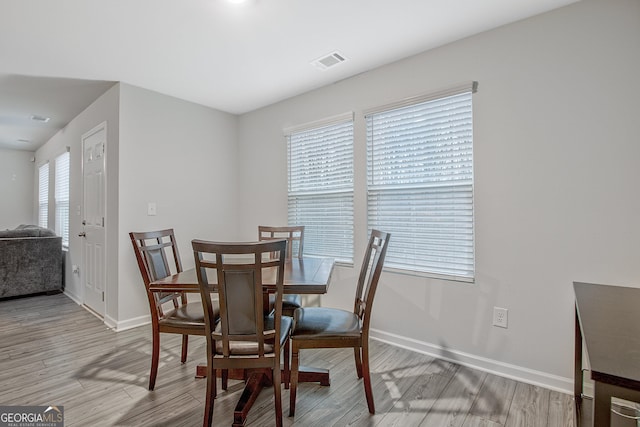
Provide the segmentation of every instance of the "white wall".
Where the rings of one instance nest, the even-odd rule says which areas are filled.
[[[3,200],[0,204],[0,229],[12,229],[21,224],[30,224],[37,223],[37,219],[34,216],[34,206],[33,202],[34,192],[34,163],[30,160],[34,156],[34,152],[17,150],[0,149],[0,190]]]
[[[113,163],[112,151],[117,153],[118,135],[118,116],[119,86],[115,85],[77,116],[64,128],[58,132],[42,147],[36,151],[36,166],[49,160],[51,169],[50,182],[53,182],[53,169],[56,157],[65,151],[66,147],[70,147],[70,200],[69,249],[65,263],[65,293],[77,301],[83,301],[83,292],[80,276],[72,273],[72,265],[82,266],[82,238],[77,235],[83,230],[81,213],[82,197],[82,155],[81,136],[103,122],[107,121],[107,163],[109,168]],[[113,278],[113,270],[107,269],[107,295],[116,282]],[[56,224],[52,209],[50,208],[50,224]],[[108,170],[107,179],[112,181],[116,177]],[[113,206],[112,198],[106,202],[110,210]],[[109,261],[113,266],[113,255],[109,255]],[[108,222],[107,227],[108,231],[112,228],[113,224]],[[113,188],[113,183],[108,181],[107,186]],[[37,169],[33,174],[37,182]],[[37,207],[37,194],[33,202]],[[50,196],[50,206],[54,206],[52,200]]]
[[[286,223],[286,154],[282,128],[352,111],[356,113],[356,239],[359,261],[366,238],[365,183],[365,149],[363,109],[473,80],[479,81],[479,91],[474,96],[474,131],[476,250],[476,283],[472,285],[389,273],[383,274],[376,302],[373,326],[378,337],[414,348],[557,389],[571,391],[573,356],[573,280],[640,286],[640,263],[638,257],[640,199],[638,195],[640,147],[637,136],[640,132],[640,48],[640,3],[636,0],[584,0],[573,5],[436,49],[242,116],[239,131],[241,238],[252,238],[259,223]],[[323,304],[350,308],[356,271],[344,266],[338,270]],[[491,327],[493,306],[509,308],[509,329]]]
[[[125,84],[121,84],[118,204],[118,241],[119,261],[117,269],[119,279],[118,312],[115,316],[118,328],[127,328],[148,318],[148,304],[128,233],[132,231],[144,231],[171,228],[175,230],[184,269],[194,266],[191,242],[193,238],[232,240],[236,237],[239,224],[237,217],[237,154],[236,150],[237,128],[237,117],[233,115]],[[157,216],[147,216],[147,205],[150,201],[157,204]]]

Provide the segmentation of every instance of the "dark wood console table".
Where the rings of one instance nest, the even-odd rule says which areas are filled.
[[[576,299],[574,395],[576,404],[578,425],[580,426],[583,388],[582,351],[584,342],[591,370],[591,377],[594,382],[593,425],[599,427],[610,426],[611,416],[611,398],[616,397],[640,403],[640,288],[623,287],[573,282]]]

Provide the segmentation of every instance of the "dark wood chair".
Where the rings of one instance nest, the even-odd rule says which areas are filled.
[[[369,412],[374,415],[375,408],[370,376],[369,359],[369,329],[372,306],[377,286],[381,273],[389,241],[391,234],[373,230],[368,244],[357,285],[353,312],[334,308],[316,307],[305,307],[296,310],[294,314],[294,327],[291,337],[291,345],[292,359],[290,377],[290,411],[289,416],[295,416],[295,409],[299,363],[299,353],[301,349],[318,348],[347,348],[352,347],[354,351],[356,368],[358,378],[364,378],[364,386]]]
[[[195,335],[204,336],[205,332],[204,314],[201,302],[188,303],[186,294],[182,292],[155,292],[150,290],[150,283],[168,276],[183,271],[173,228],[159,231],[141,232],[133,232],[129,233],[140,272],[145,286],[150,308],[152,327],[152,359],[149,382],[149,391],[154,389],[158,370],[160,347],[160,333],[170,333],[182,335],[182,347],[181,362],[186,363],[188,348],[188,335]],[[218,316],[218,308],[214,306],[214,318]]]
[[[249,243],[221,243],[193,240],[192,244],[200,290],[204,307],[207,348],[207,386],[203,426],[212,425],[216,386],[215,375],[216,369],[238,369],[261,370],[272,379],[275,399],[276,425],[282,426],[281,369],[281,349],[285,350],[284,367],[288,372],[289,340],[292,318],[282,315],[282,300],[284,288],[284,270],[287,240]],[[275,304],[273,313],[267,307],[263,284],[269,284],[274,290]],[[220,322],[216,323],[215,309],[208,295],[217,291],[220,310]],[[242,425],[245,414],[234,414],[234,425]]]
[[[287,260],[291,260],[294,258],[302,258],[303,254],[304,236],[305,226],[258,226],[259,241],[263,241],[287,239]],[[283,314],[291,317],[296,309],[302,307],[302,299],[300,295],[292,294],[288,294],[283,296]],[[273,305],[274,299],[270,296],[270,304]]]
[[[287,252],[286,257],[289,261],[293,258],[302,258],[303,254],[304,238],[305,226],[258,226],[259,241],[277,240],[286,239],[287,241]]]

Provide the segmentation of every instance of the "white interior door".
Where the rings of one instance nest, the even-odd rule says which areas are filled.
[[[82,136],[83,158],[83,231],[80,235],[83,239],[83,268],[82,280],[84,291],[84,305],[103,318],[105,311],[106,271],[105,228],[106,202],[105,158],[106,146],[106,122]]]

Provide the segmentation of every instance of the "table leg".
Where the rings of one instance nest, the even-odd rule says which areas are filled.
[[[206,378],[207,376],[207,367],[208,366],[199,364],[199,365],[196,366],[196,371],[195,378]]]
[[[305,366],[300,366],[298,374],[298,382],[319,382],[323,386],[330,386],[330,380],[329,371],[326,369],[309,367]]]
[[[234,411],[234,421],[232,425],[234,427],[240,427],[244,426],[249,411],[257,399],[263,387],[271,384],[272,382],[269,375],[262,371],[256,371],[251,374],[245,385],[245,387]]]
[[[329,371],[325,369],[302,366],[299,369],[299,382],[317,382],[324,386],[330,386],[330,380]],[[196,370],[195,378],[206,378],[206,365],[197,365]],[[231,370],[229,373],[229,378],[232,379],[244,380],[246,378],[241,374],[242,370]],[[288,378],[283,370],[282,375],[283,381],[288,381]]]
[[[601,427],[609,427],[611,422],[611,398],[613,394],[612,386],[595,380],[594,389],[594,395],[592,417],[594,426]]]
[[[574,351],[574,387],[575,409],[575,416],[577,427],[581,427],[581,413],[582,405],[583,383],[582,361],[583,357],[582,350],[582,335],[579,321],[578,312],[576,306],[575,315],[575,328]]]

